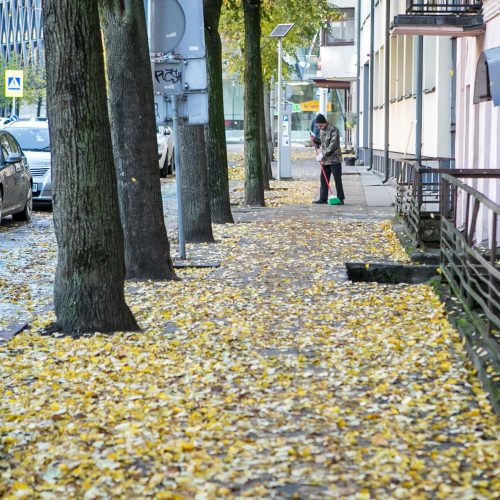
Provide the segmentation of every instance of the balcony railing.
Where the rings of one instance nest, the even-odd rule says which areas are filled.
[[[476,14],[480,12],[482,7],[482,0],[407,0],[407,14],[411,14],[450,15],[459,15]]]

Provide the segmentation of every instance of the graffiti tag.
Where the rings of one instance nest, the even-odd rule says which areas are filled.
[[[181,82],[181,72],[174,68],[169,68],[165,69],[159,69],[155,70],[155,78],[158,83],[162,83],[163,82],[171,84],[175,84]]]

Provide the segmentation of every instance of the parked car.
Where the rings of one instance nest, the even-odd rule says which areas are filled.
[[[170,127],[161,126],[157,128],[158,157],[159,161],[160,175],[163,177],[175,173],[174,145],[173,134]]]
[[[47,121],[18,121],[6,125],[4,130],[8,130],[17,140],[27,158],[33,181],[33,201],[35,205],[52,205],[51,160],[50,141]]]
[[[15,138],[8,132],[4,130],[0,130],[0,224],[2,217],[12,215],[15,220],[19,220],[30,221],[32,213],[32,179],[26,158],[21,148]]]

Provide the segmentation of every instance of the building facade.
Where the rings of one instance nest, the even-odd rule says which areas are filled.
[[[500,180],[496,176],[500,171],[500,56],[500,0],[359,0],[360,14],[358,25],[359,39],[360,96],[358,157],[367,165],[389,178],[400,166],[413,161],[420,166],[445,169],[490,169],[492,173],[473,173],[461,176],[465,183],[494,202],[500,203]],[[492,213],[478,213],[479,221],[474,241],[487,242],[493,230]],[[458,198],[457,213],[457,225],[466,224],[471,210],[466,194],[463,199]],[[424,174],[428,177],[435,175],[438,182],[439,174]],[[500,226],[495,229],[500,235]]]
[[[500,72],[500,0],[484,0],[483,5],[484,32],[480,36],[461,38],[457,44],[457,135],[456,158],[457,168],[477,168],[500,169],[500,82],[495,81],[493,88],[497,94],[492,96],[488,80],[492,80],[495,70],[498,79]],[[490,198],[500,203],[500,180],[492,180],[478,179],[473,186]],[[485,53],[492,56],[485,57]]]
[[[320,53],[316,76],[310,77],[318,87],[319,106],[317,110],[324,114],[330,122],[335,124],[339,128],[342,145],[348,150],[353,147],[355,140],[353,132],[355,127],[357,80],[357,47],[356,24],[357,0],[335,0],[330,2],[338,8],[340,15],[338,20],[330,21],[326,27],[321,30],[320,39]]]
[[[430,32],[428,36],[422,37],[415,31],[399,32],[394,29],[394,18],[406,11],[408,0],[363,0],[361,4],[360,27],[360,64],[361,70],[360,85],[361,91],[359,145],[361,158],[368,164],[372,161],[370,154],[374,155],[373,162],[392,161],[420,157],[430,166],[450,167],[454,165],[454,64],[452,39]]]
[[[18,59],[22,64],[44,64],[43,21],[41,4],[43,0],[0,0],[0,57],[3,63],[8,62],[14,57]]]

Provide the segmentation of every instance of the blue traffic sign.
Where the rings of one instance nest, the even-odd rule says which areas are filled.
[[[23,70],[5,70],[5,97],[23,97]]]
[[[10,90],[17,91],[21,90],[21,78],[17,77],[9,77],[7,80],[7,89]]]

